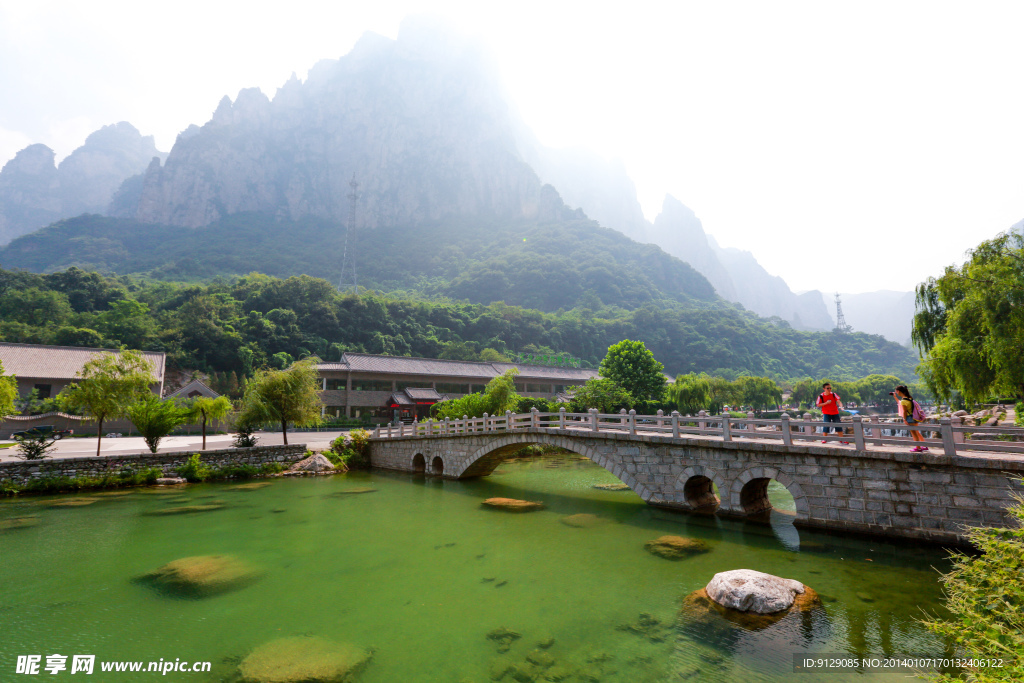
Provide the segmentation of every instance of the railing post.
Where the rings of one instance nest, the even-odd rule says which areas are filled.
[[[426,423],[426,435],[428,438],[433,436],[434,429],[433,420],[429,417]]]
[[[486,434],[486,432],[490,431],[489,426],[489,417],[488,413],[484,412],[483,415],[483,430]]]
[[[507,409],[505,413],[506,421],[506,430],[510,432],[513,428],[512,416],[512,412]]]
[[[680,438],[680,430],[679,419],[680,415],[678,411],[673,411],[671,415],[671,419],[672,435],[673,438]]]
[[[723,411],[722,418],[723,442],[731,442],[732,440],[730,420],[729,412]]]
[[[379,439],[380,435],[380,426],[378,425],[374,430],[374,437]]]
[[[469,418],[467,414],[464,414],[462,420],[461,419],[462,425],[462,433],[464,434],[469,433]]]
[[[950,418],[940,418],[940,428],[943,444],[944,454],[948,456],[956,456],[956,443],[953,437],[954,434]]]
[[[636,434],[636,411],[632,409],[628,412],[629,418],[629,432],[632,436]]]
[[[622,408],[619,412],[622,417],[619,418],[620,422],[620,425],[624,425],[628,424],[628,418],[626,409]]]
[[[587,410],[590,414],[590,418],[592,429],[592,431],[596,432],[599,430],[598,419],[598,409],[592,408]]]
[[[954,444],[964,444],[964,432],[960,431],[953,431],[953,440]],[[963,418],[960,416],[955,416],[950,419],[951,423],[951,427],[957,427],[962,426]]]
[[[804,433],[808,433],[813,434],[815,429],[814,425],[806,425],[800,430]],[[805,412],[803,416],[803,421],[807,422],[811,420],[812,416],[810,413]]]
[[[664,413],[662,409],[659,409],[656,414],[657,416],[656,425],[659,429],[658,432],[664,425]]]
[[[880,423],[878,415],[871,415],[870,418],[872,432],[872,436],[876,439],[874,445],[879,446],[883,445],[881,441],[882,437]]]
[[[540,426],[539,410],[535,406],[531,410],[531,426],[535,428],[539,428]]]
[[[866,450],[866,446],[862,418],[859,414],[852,417],[853,425],[853,429],[855,442],[855,446],[858,451],[862,451]]]
[[[559,407],[559,429],[563,431],[566,427],[566,421],[565,419],[566,411],[565,407]]]
[[[790,421],[790,417],[787,413],[783,413],[780,417],[781,423],[782,439],[785,446],[792,446],[792,435]]]
[[[705,418],[707,417],[707,412],[704,410],[700,410],[698,413],[698,431],[702,436],[705,432],[707,427]]]

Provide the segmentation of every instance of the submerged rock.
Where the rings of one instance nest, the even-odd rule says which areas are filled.
[[[249,491],[261,489],[273,484],[270,482],[253,482],[251,483],[240,484],[227,487],[225,490],[230,491]]]
[[[78,497],[74,497],[50,503],[49,507],[53,508],[74,507],[88,506],[98,502],[99,498],[89,497],[91,498]]]
[[[144,515],[155,516],[159,516],[194,513],[220,510],[226,507],[222,502],[218,501],[204,504],[189,505],[172,507],[159,510],[147,511]]]
[[[183,485],[187,483],[186,479],[179,477],[160,477],[155,480],[155,484],[159,486],[170,486]]]
[[[340,496],[344,496],[352,494],[361,494],[375,492],[378,490],[371,487],[355,487],[337,491],[330,495]]]
[[[608,523],[609,520],[592,514],[584,513],[562,517],[560,521],[569,526],[577,528],[591,528]]]
[[[187,597],[206,597],[240,588],[255,580],[260,575],[251,566],[234,557],[225,555],[211,555],[189,557],[178,559],[140,576],[138,580],[161,590]]]
[[[679,536],[665,535],[646,543],[644,547],[651,553],[667,559],[674,560],[682,559],[698,553],[708,552],[710,548],[706,541],[699,539],[693,539]]]
[[[613,484],[602,484],[594,485],[593,488],[602,490],[615,491],[619,491],[630,490],[629,486],[623,483],[617,483]]]
[[[0,519],[0,532],[27,528],[35,526],[39,524],[39,517],[35,516],[27,516],[23,517],[17,517],[4,519]]]
[[[659,619],[648,613],[641,613],[635,622],[622,624],[617,627],[617,630],[628,632],[645,638],[652,642],[663,642],[665,639],[665,631],[667,627],[661,623]]]
[[[498,497],[486,499],[481,505],[512,512],[525,512],[543,509],[545,507],[542,502],[530,501]]]
[[[111,491],[100,492],[92,495],[99,497],[121,497],[125,496],[132,495],[133,491],[129,490],[115,490]]]
[[[345,643],[338,643],[317,637],[288,637],[269,642],[258,647],[240,663],[238,670],[242,683],[351,683],[371,660],[372,653],[366,649]]]

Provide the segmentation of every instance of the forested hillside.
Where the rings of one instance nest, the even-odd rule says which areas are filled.
[[[671,307],[641,306],[633,310],[594,304],[552,314],[502,303],[482,305],[365,293],[361,296],[341,295],[329,281],[306,276],[281,279],[259,273],[202,284],[182,284],[123,277],[111,278],[74,268],[46,275],[0,270],[0,341],[90,346],[118,346],[167,351],[171,365],[219,372],[232,371],[248,374],[262,365],[283,365],[308,353],[335,360],[344,349],[400,355],[472,358],[486,347],[502,352],[545,350],[567,352],[596,365],[611,344],[625,338],[643,340],[670,374],[704,371],[729,377],[745,372],[782,378],[810,376],[853,379],[877,372],[912,377],[916,358],[912,352],[879,336],[800,332],[735,309],[704,310],[676,305]]]

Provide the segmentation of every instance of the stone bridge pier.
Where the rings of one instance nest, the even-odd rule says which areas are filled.
[[[371,439],[371,462],[374,467],[422,473],[454,479],[487,476],[510,454],[532,444],[557,446],[584,456],[613,474],[651,505],[686,510],[714,511],[727,517],[762,518],[772,508],[766,492],[772,479],[788,489],[795,502],[797,526],[907,538],[962,545],[966,526],[1009,525],[1005,509],[1012,501],[1013,478],[1024,474],[1024,461],[908,453],[881,453],[820,446],[646,435],[545,428],[525,428],[511,431],[441,436],[408,436]]]

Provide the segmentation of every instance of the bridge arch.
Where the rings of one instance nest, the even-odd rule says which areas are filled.
[[[628,486],[646,502],[652,497],[651,491],[632,476],[618,459],[591,448],[587,443],[580,439],[540,433],[508,433],[469,453],[457,472],[454,468],[449,475],[458,478],[468,478],[488,475],[510,454],[526,446],[533,445],[548,445],[560,447],[585,457],[607,470]]]
[[[411,468],[413,472],[421,474],[426,472],[426,459],[423,453],[417,452],[413,457],[411,461]]]
[[[435,455],[431,458],[430,465],[430,474],[437,476],[443,476],[445,469],[444,459],[439,455]]]
[[[685,468],[677,480],[676,490],[681,491],[680,499],[676,502],[684,503],[692,509],[712,511],[717,509],[721,502],[719,496],[715,494],[713,487],[717,486],[719,493],[725,494],[727,490],[723,485],[723,481],[718,472],[709,467],[701,465],[694,465]]]
[[[773,467],[754,467],[744,471],[734,478],[729,494],[730,498],[730,507],[735,511],[749,516],[770,511],[772,507],[767,495],[768,483],[773,479],[784,486],[793,497],[796,509],[796,520],[806,520],[809,516],[809,507],[806,497],[799,484],[787,474]]]

